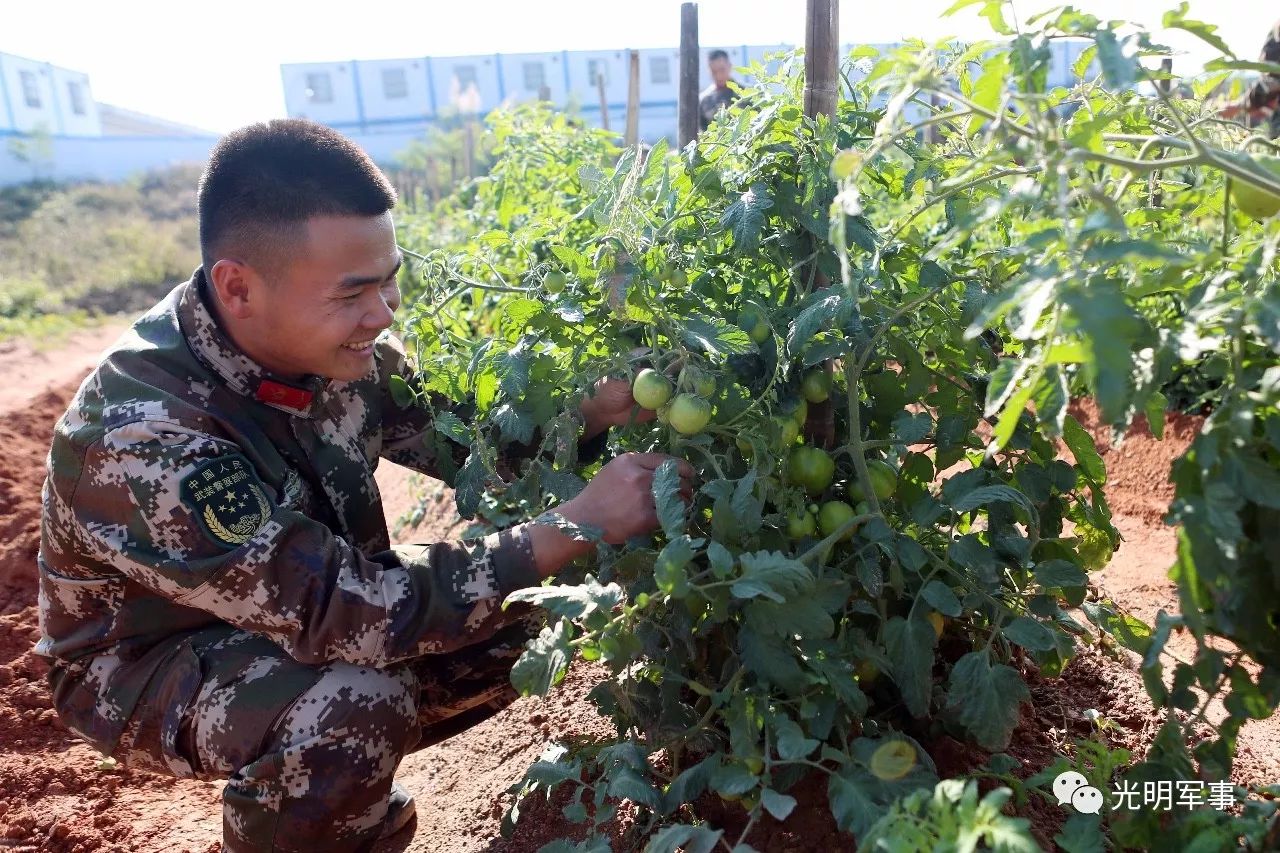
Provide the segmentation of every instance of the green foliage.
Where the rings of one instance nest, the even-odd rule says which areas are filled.
[[[1280,230],[1224,211],[1224,174],[1265,187],[1274,179],[1239,153],[1244,131],[1212,120],[1205,105],[1146,98],[1126,87],[1148,76],[1138,57],[1160,51],[1146,34],[1060,8],[1013,32],[998,1],[980,10],[1008,40],[968,46],[913,44],[879,59],[863,82],[845,89],[834,119],[804,117],[796,56],[685,151],[616,151],[605,134],[575,126],[538,105],[494,117],[495,165],[454,207],[402,225],[402,239],[424,258],[406,333],[426,378],[421,389],[474,404],[470,456],[458,480],[459,507],[481,531],[534,517],[565,499],[564,478],[591,475],[576,460],[576,423],[566,415],[602,377],[653,370],[713,377],[712,422],[686,437],[657,420],[615,430],[607,452],[662,451],[689,460],[702,484],[686,508],[670,468],[654,478],[661,530],[650,539],[597,548],[589,579],[518,595],[544,603],[556,620],[528,649],[513,677],[524,692],[549,689],[577,653],[610,669],[591,697],[616,726],[618,738],[569,750],[531,770],[521,794],[564,783],[576,786],[571,818],[604,823],[619,796],[643,806],[634,831],[660,849],[717,844],[719,829],[689,824],[680,808],[710,790],[758,815],[790,812],[792,788],[805,773],[826,773],[833,817],[867,844],[908,832],[944,849],[1026,849],[1025,825],[1000,814],[1006,795],[938,781],[927,751],[906,734],[930,726],[996,751],[1007,745],[1028,692],[1018,672],[1028,658],[1049,674],[1060,672],[1086,629],[1067,612],[1079,606],[1095,632],[1144,656],[1144,678],[1159,707],[1188,710],[1223,695],[1236,715],[1195,752],[1203,768],[1227,778],[1240,721],[1269,714],[1279,701],[1276,535],[1280,496],[1280,325],[1275,256]],[[1108,601],[1084,601],[1088,572],[1104,566],[1119,540],[1105,498],[1106,469],[1089,433],[1066,410],[1072,393],[1090,393],[1118,432],[1145,414],[1156,430],[1179,379],[1214,357],[1225,363],[1205,432],[1175,468],[1182,542],[1176,573],[1185,614],[1147,626]],[[805,371],[831,363],[834,477],[810,496],[789,473]],[[1101,74],[1053,91],[1045,83],[1053,42],[1068,35],[1090,39]],[[793,539],[787,519],[851,492],[867,498],[841,528]],[[1159,652],[1175,624],[1192,629],[1200,656],[1163,687]],[[1174,717],[1148,762],[1170,773],[1189,773]],[[533,443],[536,456],[516,471],[498,470],[496,448]],[[1099,827],[1071,821],[1063,846],[1087,850]],[[873,460],[897,470],[896,488],[876,494],[868,471]],[[1213,41],[1213,30],[1176,12],[1171,24]],[[1209,646],[1212,635],[1229,637],[1242,651],[1232,657]],[[1138,827],[1124,843],[1160,838]]]
[[[177,169],[118,184],[84,184],[61,187],[43,182],[0,191],[0,336],[38,337],[52,329],[83,324],[89,316],[144,310],[185,277],[200,263],[195,207],[196,172],[191,169]]]

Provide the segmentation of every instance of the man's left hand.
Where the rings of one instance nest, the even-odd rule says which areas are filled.
[[[596,382],[593,395],[583,400],[581,409],[585,422],[584,438],[588,439],[613,426],[620,426],[632,422],[643,422],[652,420],[656,413],[639,407],[632,394],[630,382],[625,379],[608,377]]]

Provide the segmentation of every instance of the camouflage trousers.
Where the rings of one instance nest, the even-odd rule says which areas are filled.
[[[437,743],[494,714],[517,698],[508,676],[527,639],[536,635],[542,616],[525,610],[487,641],[447,654],[424,656],[383,670],[338,662],[312,666],[297,662],[269,639],[226,626],[184,637],[167,664],[151,681],[113,754],[123,766],[191,778],[228,781],[223,792],[223,852],[255,851],[368,851],[380,833],[395,770],[405,754]]]

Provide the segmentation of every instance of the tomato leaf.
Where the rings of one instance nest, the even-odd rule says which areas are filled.
[[[767,787],[761,793],[761,804],[777,821],[785,821],[797,805],[796,799],[788,795],[781,794]]]
[[[572,629],[568,620],[562,618],[553,625],[544,627],[536,638],[530,640],[525,651],[512,667],[510,676],[512,685],[524,696],[535,695],[545,695],[550,689],[561,681],[573,656],[573,648],[569,645]]]
[[[955,617],[960,615],[962,611],[961,603],[951,588],[942,582],[935,580],[929,582],[921,591],[921,596],[937,611],[947,616]]]
[[[696,314],[685,318],[679,325],[682,337],[689,345],[698,347],[709,353],[720,355],[738,355],[756,352],[757,348],[745,331],[719,318],[701,316]]]
[[[1106,481],[1106,471],[1104,463],[1091,436],[1073,416],[1068,415],[1064,420],[1063,439],[1074,456],[1077,464],[1086,477],[1096,485],[1104,485]]]
[[[885,645],[891,665],[890,674],[900,690],[908,710],[913,716],[922,717],[928,712],[932,681],[931,676],[934,659],[934,646],[938,638],[932,626],[922,617],[908,621],[901,617],[893,617],[885,626]]]
[[[1002,664],[992,667],[988,650],[967,653],[956,662],[949,680],[947,699],[947,709],[955,714],[958,722],[968,730],[982,747],[991,751],[1002,751],[1007,748],[1013,731],[1018,721],[1020,703],[1030,699],[1030,692],[1016,670]]]
[[[667,459],[659,465],[654,474],[651,489],[655,499],[658,518],[664,533],[670,540],[678,537],[684,530],[686,511],[686,506],[680,495],[680,478],[677,463],[674,459]]]
[[[761,233],[767,219],[767,212],[773,205],[773,199],[763,184],[755,183],[726,208],[720,219],[720,225],[732,235],[734,253],[741,255],[755,251],[759,245]]]
[[[1015,619],[1001,629],[1001,633],[1011,641],[1029,650],[1036,651],[1051,651],[1056,645],[1053,632],[1035,618],[1023,616]]]
[[[780,603],[813,583],[813,575],[804,564],[786,557],[779,552],[760,552],[741,555],[742,573],[730,588],[735,597],[744,599],[761,596]]]

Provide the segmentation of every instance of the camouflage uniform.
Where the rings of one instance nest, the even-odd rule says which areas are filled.
[[[1280,136],[1280,76],[1273,74],[1264,74],[1250,89],[1246,95],[1243,106],[1250,118],[1250,124],[1254,126],[1265,124],[1268,136],[1273,139]],[[1280,64],[1280,22],[1276,22],[1269,32],[1259,60],[1267,63]]]
[[[103,357],[57,425],[48,464],[39,564],[42,637],[36,651],[48,659],[55,707],[68,727],[123,764],[186,777],[229,780],[224,792],[224,850],[362,850],[377,835],[396,766],[406,751],[429,744],[512,700],[508,671],[534,624],[534,612],[499,609],[506,593],[538,582],[527,535],[503,532],[475,542],[391,547],[374,472],[380,456],[431,475],[437,471],[428,414],[396,406],[387,390],[391,375],[408,376],[404,351],[389,335],[378,341],[374,368],[360,381],[292,384],[270,376],[222,333],[205,302],[206,283],[199,271],[138,321]]]

